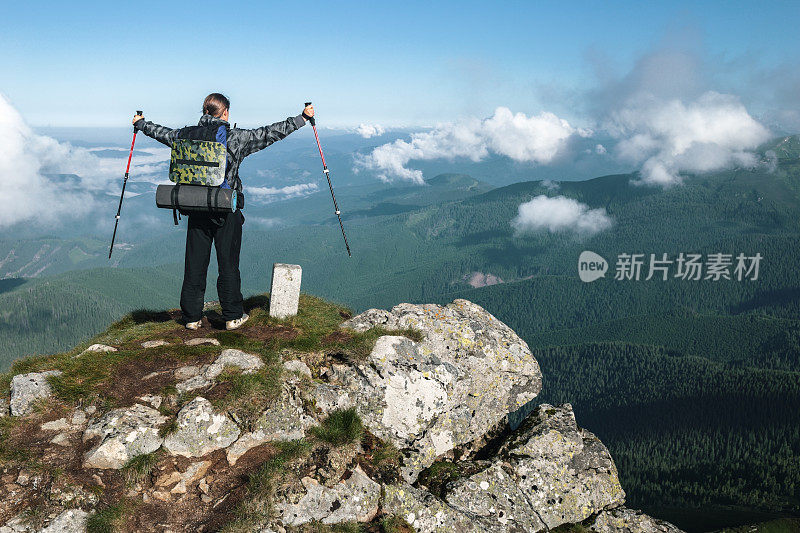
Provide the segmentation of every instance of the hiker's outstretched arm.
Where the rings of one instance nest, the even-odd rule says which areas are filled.
[[[172,129],[141,118],[134,123],[134,128],[148,136],[170,147],[177,136],[179,129]]]
[[[294,117],[289,117],[285,121],[277,122],[268,126],[264,126],[256,129],[242,130],[242,149],[241,158],[265,148],[271,144],[286,137],[291,133],[304,125],[306,120],[301,115]]]

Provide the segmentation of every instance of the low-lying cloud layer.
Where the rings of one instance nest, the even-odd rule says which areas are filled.
[[[401,139],[375,148],[371,153],[356,158],[356,168],[372,172],[382,180],[401,179],[423,184],[422,172],[413,168],[413,161],[465,158],[478,162],[493,154],[519,162],[546,165],[556,163],[574,135],[597,138],[594,149],[584,151],[598,160],[615,161],[641,173],[637,183],[667,187],[681,183],[683,175],[759,164],[754,150],[773,135],[731,91],[729,66],[719,67],[719,58],[709,57],[691,34],[670,36],[656,48],[641,55],[628,71],[616,73],[609,58],[597,56],[594,61],[597,82],[582,92],[552,91],[551,104],[564,109],[564,93],[573,100],[565,108],[579,116],[569,119],[590,125],[592,131],[579,129],[547,110],[531,117],[500,106],[489,119],[471,118],[438,126],[429,132],[412,134],[408,140]],[[796,89],[799,76],[783,72],[782,81],[772,79],[772,85]],[[775,106],[783,108],[793,99],[779,98]]]
[[[92,152],[99,150],[76,147],[36,133],[30,128],[4,95],[0,95],[0,197],[4,201],[0,213],[0,228],[23,222],[34,220],[38,223],[51,223],[65,217],[80,216],[97,208],[97,193],[108,191],[112,184],[121,180],[124,162],[120,159],[99,157]],[[163,168],[169,152],[156,151],[138,157],[138,165],[134,166],[136,173],[151,173]]]
[[[605,209],[601,208],[592,209],[587,205],[565,196],[548,197],[544,195],[540,195],[520,205],[518,209],[518,214],[510,223],[518,234],[545,231],[552,233],[570,232],[580,235],[593,235],[609,228],[613,225],[613,221],[607,214]]]
[[[492,116],[486,119],[470,118],[458,122],[439,125],[431,131],[411,134],[410,142],[401,139],[375,148],[370,154],[356,158],[356,170],[364,169],[375,172],[379,178],[385,181],[400,179],[420,184],[424,183],[422,171],[407,167],[412,160],[424,160],[465,158],[478,162],[493,154],[504,156],[516,161],[543,164],[553,161],[566,147],[569,139],[574,135],[587,136],[588,132],[574,128],[566,121],[549,112],[529,117],[522,113],[514,113],[506,107],[498,107]]]
[[[255,198],[253,199],[264,203],[304,196],[317,192],[319,186],[315,183],[311,182],[309,183],[299,184],[281,187],[248,187],[245,192]]]

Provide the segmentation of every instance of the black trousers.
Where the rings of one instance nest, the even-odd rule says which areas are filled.
[[[212,241],[215,246],[219,273],[217,284],[217,291],[225,321],[239,319],[243,314],[243,302],[239,266],[242,231],[244,217],[240,210],[223,216],[211,216],[203,214],[193,214],[188,216],[184,277],[180,303],[184,318],[188,323],[202,319],[207,273],[210,259]]]

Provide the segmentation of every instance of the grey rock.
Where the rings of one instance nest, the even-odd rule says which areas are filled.
[[[116,352],[119,350],[114,347],[102,344],[93,344],[78,355],[82,355],[88,353],[101,353]]]
[[[69,417],[65,417],[55,420],[43,423],[40,427],[43,430],[60,432],[80,429],[87,423],[87,416],[85,411],[81,409],[76,409]]]
[[[0,526],[0,533],[33,533],[33,528],[28,525],[29,519],[24,513],[24,512],[11,518],[2,526]]]
[[[324,414],[336,410],[340,410],[347,409],[355,405],[347,390],[342,387],[324,383],[313,383],[310,395],[316,405]]]
[[[141,346],[144,348],[151,348],[169,345],[170,343],[165,340],[150,340],[142,343]]]
[[[174,377],[179,380],[184,380],[199,375],[201,372],[201,367],[194,365],[176,368],[174,372]]]
[[[4,398],[0,398],[0,418],[3,418],[9,415],[9,404],[8,400]]]
[[[168,421],[168,417],[162,415],[156,410],[140,404],[134,404],[133,406],[111,410],[95,422],[89,425],[82,436],[85,442],[99,436],[101,441],[84,455],[84,468],[119,469],[134,457],[156,451],[161,445],[163,440],[159,435],[159,427]]]
[[[274,504],[281,523],[286,526],[298,526],[316,520],[326,524],[354,521],[359,522],[367,522],[373,519],[378,512],[381,493],[381,486],[369,478],[358,465],[350,477],[331,487],[326,487],[308,476],[301,480],[306,492],[294,503],[288,500],[279,500]]]
[[[207,387],[211,385],[212,381],[206,378],[202,375],[198,375],[177,383],[176,386],[177,391],[182,394],[190,391],[199,389]]]
[[[62,431],[70,429],[71,425],[66,418],[59,419],[41,424],[40,428],[43,430],[52,431]]]
[[[228,462],[232,465],[249,450],[264,443],[272,441],[287,441],[301,439],[309,427],[314,424],[314,419],[304,413],[302,401],[299,392],[294,384],[290,382],[284,382],[281,395],[274,405],[267,409],[257,420],[253,431],[242,434],[226,451]]]
[[[52,392],[51,388],[47,380],[48,377],[62,375],[61,371],[53,370],[43,372],[31,373],[17,375],[12,378],[11,387],[10,412],[15,416],[21,416],[30,413],[33,409],[33,404],[37,400],[49,397]]]
[[[82,533],[86,532],[89,513],[80,509],[70,509],[64,511],[49,523],[40,533]]]
[[[243,374],[249,374],[258,370],[265,365],[259,356],[247,353],[240,350],[232,349],[224,349],[221,354],[205,371],[205,377],[208,379],[216,379],[222,372],[226,366],[235,367],[240,368]]]
[[[159,395],[144,395],[137,398],[137,400],[147,404],[151,406],[156,409],[160,407],[164,400],[163,396]]]
[[[184,344],[188,346],[196,346],[205,344],[219,346],[220,342],[216,339],[212,338],[201,338],[197,337],[199,338],[194,338],[186,340]]]
[[[311,378],[312,374],[310,369],[303,361],[296,359],[292,360],[288,360],[283,363],[283,367],[286,371],[291,372],[296,372],[309,378]]]
[[[405,520],[419,533],[491,533],[508,531],[498,524],[485,518],[481,518],[454,508],[428,492],[404,483],[384,486],[383,511],[389,515],[397,515]]]
[[[273,269],[269,305],[269,316],[281,319],[287,318],[296,315],[298,310],[302,273],[302,269],[300,265],[274,263]]]
[[[480,438],[504,422],[509,412],[515,411],[535,398],[541,388],[541,371],[527,344],[508,327],[479,306],[465,300],[456,300],[448,306],[400,304],[390,311],[370,310],[343,323],[342,327],[364,332],[375,325],[390,328],[412,328],[421,331],[425,339],[418,343],[401,336],[380,336],[366,362],[356,368],[344,367],[334,373],[334,378],[348,394],[368,428],[380,438],[391,441],[401,450],[408,450],[401,472],[406,481],[413,482],[419,473],[441,455]]]
[[[63,447],[67,447],[71,446],[70,438],[68,433],[61,432],[54,436],[50,441],[51,444],[55,444]]]
[[[533,532],[569,523],[577,523],[600,511],[620,506],[624,503],[625,495],[620,485],[616,468],[607,449],[592,433],[578,428],[570,404],[554,407],[543,403],[501,448],[498,455],[487,469],[453,483],[449,488],[446,501],[457,509],[491,519],[513,530]]]
[[[227,447],[238,439],[241,432],[235,423],[225,415],[214,412],[211,402],[202,397],[197,397],[182,408],[177,415],[177,430],[166,437],[164,441],[164,449],[173,455],[181,455],[187,457],[201,457],[215,450]]]
[[[197,373],[191,377],[180,382],[176,386],[177,390],[182,393],[210,386],[213,382],[223,371],[227,367],[236,367],[242,370],[243,374],[253,373],[265,365],[259,356],[247,353],[240,350],[232,349],[225,349],[221,354],[212,364],[203,366],[199,368]],[[180,375],[187,375],[194,372],[194,367],[185,367]],[[178,370],[175,371],[177,378],[178,374]]]
[[[183,472],[175,471],[170,474],[165,474],[159,477],[156,481],[156,486],[167,488],[174,485],[169,492],[172,494],[186,494],[189,485],[200,479],[205,475],[212,463],[211,461],[200,461],[198,462],[190,463]]]
[[[625,508],[620,508],[602,512],[598,514],[593,523],[589,526],[589,530],[598,533],[684,533],[679,528],[668,522],[655,519],[639,511]]]

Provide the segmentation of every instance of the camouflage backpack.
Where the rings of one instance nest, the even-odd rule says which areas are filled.
[[[176,184],[189,184],[215,187],[230,188],[225,178],[227,155],[227,136],[228,132],[226,124],[218,126],[188,126],[181,129],[172,144],[172,149],[170,158],[169,179]]]

